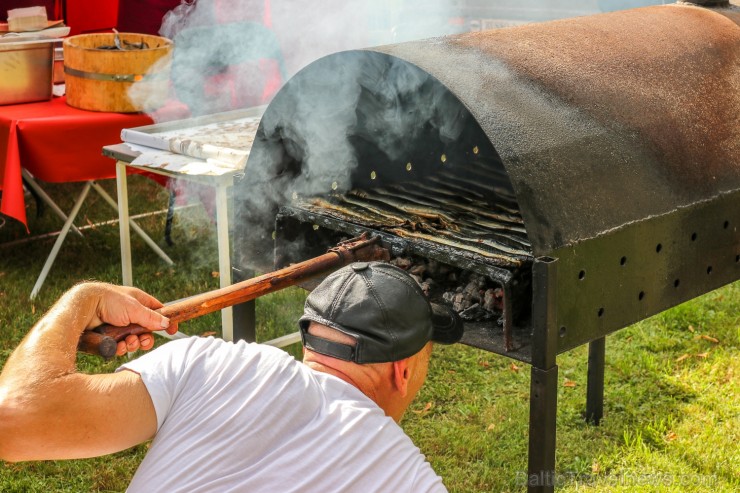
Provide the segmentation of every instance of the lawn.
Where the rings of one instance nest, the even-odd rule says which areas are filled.
[[[736,282],[607,337],[607,353],[604,419],[599,427],[586,425],[581,416],[585,403],[587,350],[584,346],[559,357],[560,377],[557,448],[558,492],[636,491],[641,492],[734,492],[740,490],[740,319],[740,283]],[[503,357],[460,345],[436,348],[429,380],[401,424],[453,492],[491,492],[520,491],[527,458],[529,367]],[[31,302],[28,296],[55,238],[28,241],[24,228],[9,221],[0,232],[0,365],[27,331],[62,292],[80,280],[95,279],[120,283],[120,256],[117,224],[87,228],[84,239],[69,236],[38,298]],[[165,302],[218,287],[214,222],[197,203],[176,214],[172,247],[164,247],[177,264],[169,268],[136,237],[132,237],[135,284]],[[46,492],[123,491],[147,448],[146,444],[108,457],[77,461],[0,464],[0,492]],[[294,332],[305,294],[299,289],[290,289],[257,300],[259,341]],[[132,215],[163,209],[168,198],[161,188],[142,177],[130,178]],[[92,192],[77,224],[86,226],[117,217],[114,212]],[[59,230],[59,220],[48,211],[38,219],[33,205],[28,210],[33,235]],[[218,331],[219,315],[213,314],[183,324],[181,329],[190,335]],[[141,226],[163,245],[164,213],[141,218]],[[52,195],[67,211],[79,184],[48,186]],[[80,371],[112,371],[117,364],[82,355],[79,361]],[[115,196],[114,182],[102,183]],[[301,349],[294,346],[287,349],[296,356]]]

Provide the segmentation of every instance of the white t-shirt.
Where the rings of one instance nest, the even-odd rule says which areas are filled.
[[[336,377],[312,370],[278,348],[243,342],[233,343],[219,339],[194,337],[171,342],[119,368],[131,370],[141,375],[155,406],[158,430],[151,447],[128,488],[128,492],[260,492],[273,493],[296,492],[359,492],[446,492],[445,488],[425,458],[397,424],[355,387]]]

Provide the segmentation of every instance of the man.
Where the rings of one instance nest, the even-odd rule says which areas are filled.
[[[86,375],[75,372],[75,349],[80,334],[105,322],[117,325],[137,323],[153,330],[169,329],[167,320],[153,310],[162,304],[138,290],[96,283],[81,284],[66,293],[31,331],[7,361],[0,378],[0,457],[12,461],[90,457],[115,452],[154,438],[149,451],[132,480],[128,491],[206,492],[243,491],[391,492],[444,491],[444,485],[397,423],[425,380],[433,340],[452,344],[462,336],[462,326],[451,311],[429,303],[414,280],[401,269],[384,263],[355,263],[328,276],[308,297],[299,324],[305,349],[303,365],[281,350],[267,346],[196,337],[170,342],[136,360],[124,364],[112,375]],[[150,349],[154,343],[151,334],[129,337],[124,344],[130,349]]]

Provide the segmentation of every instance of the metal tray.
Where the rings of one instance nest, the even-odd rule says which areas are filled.
[[[34,41],[11,42],[0,42],[0,105],[5,105],[50,100],[52,96],[52,79],[54,56],[54,40],[32,40]]]

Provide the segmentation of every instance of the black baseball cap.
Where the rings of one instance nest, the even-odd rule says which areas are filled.
[[[458,343],[463,333],[463,323],[454,311],[447,306],[430,303],[415,280],[403,270],[390,264],[381,262],[357,262],[342,268],[331,274],[308,295],[299,325],[303,344],[306,348],[328,356],[361,364],[398,361],[416,354],[430,341],[446,344]],[[324,339],[308,333],[308,327],[312,321],[337,330],[355,339],[354,346]]]

